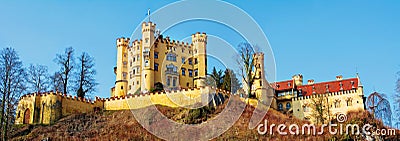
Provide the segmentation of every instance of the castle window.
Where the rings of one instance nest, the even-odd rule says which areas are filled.
[[[139,85],[139,81],[137,81],[137,85]]]
[[[175,76],[173,79],[173,87],[176,87],[176,82],[177,80]]]
[[[189,87],[189,83],[186,83],[186,86]]]
[[[132,87],[130,86],[132,85],[129,85],[129,89],[130,91]]]
[[[145,66],[149,66],[149,60],[145,60]]]
[[[188,59],[189,65],[193,65],[192,60],[191,58]]]
[[[172,61],[176,62],[176,55],[171,53],[170,52],[167,56],[167,60],[170,61]]]
[[[137,61],[136,60],[134,56],[133,58],[133,62]]]
[[[127,75],[128,74],[124,72],[123,75],[123,79],[126,79]]]
[[[133,74],[136,74],[136,70],[134,68],[133,70]]]
[[[167,81],[166,79],[167,83],[167,86],[170,86],[170,81],[171,77],[167,77]]]
[[[149,40],[149,38],[146,38],[145,41],[147,44]]]
[[[336,101],[334,102],[335,108],[340,108],[340,101]]]
[[[140,57],[141,56],[137,55],[137,61],[140,61]]]
[[[198,76],[198,69],[195,69],[194,72],[195,72],[195,76]]]
[[[154,58],[157,59],[158,59],[158,52],[154,52]]]
[[[127,67],[127,61],[124,61],[123,63],[123,67]]]
[[[129,73],[131,74],[129,74],[131,79],[133,78],[132,72]]]
[[[283,105],[284,104],[280,103],[278,105],[278,110],[281,111],[283,110]]]
[[[121,90],[123,90],[123,86],[121,86]]]
[[[137,46],[137,50],[139,50],[139,46]]]
[[[184,57],[180,58],[182,59],[182,64],[186,64],[185,63],[186,58]]]
[[[194,60],[195,64],[198,64],[198,61],[196,57]]]
[[[167,70],[165,71],[172,73],[177,73],[177,67],[172,64],[170,64],[166,66]]]
[[[184,53],[184,48],[182,48],[182,53]]]
[[[132,61],[130,61],[130,67],[132,67]]]
[[[190,69],[188,69],[189,75],[191,77],[193,77],[193,71]]]
[[[292,107],[291,106],[290,102],[287,102],[286,105],[286,110],[288,110]]]
[[[352,106],[352,101],[353,100],[349,99],[347,101],[347,106]]]
[[[158,68],[159,64],[158,63],[154,63],[154,70],[157,71],[158,71]]]
[[[185,68],[181,68],[182,77],[183,76],[185,76],[185,71],[186,69]]]

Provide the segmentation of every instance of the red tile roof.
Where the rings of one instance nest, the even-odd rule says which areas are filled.
[[[354,89],[358,87],[358,78],[348,78],[350,79],[337,80],[333,81],[323,82],[298,86],[295,87],[296,90],[301,91],[302,96],[308,96],[314,94],[321,94],[329,92],[338,92],[344,90],[350,90]],[[272,83],[272,87],[277,91],[282,91],[291,90],[293,87],[293,80],[287,80],[285,81],[284,81]],[[290,87],[289,85],[290,82]]]
[[[271,84],[274,89],[278,91],[290,90],[290,89],[294,88],[293,85],[294,87],[293,83],[294,84],[293,80],[285,80],[287,81],[282,81],[273,83]]]

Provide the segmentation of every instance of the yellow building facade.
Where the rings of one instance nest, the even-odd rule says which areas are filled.
[[[156,28],[156,24],[149,22],[144,22],[142,25],[142,39],[133,41],[131,42],[129,38],[117,38],[117,65],[114,69],[116,76],[115,86],[111,90],[111,97],[118,97],[132,94],[145,93],[151,91],[155,88],[155,84],[160,83],[163,85],[166,90],[172,90],[194,88],[200,87],[205,85],[205,80],[207,73],[207,58],[206,54],[207,38],[207,34],[198,32],[192,35],[192,40],[191,44],[173,40],[168,37],[164,37],[155,33]]]

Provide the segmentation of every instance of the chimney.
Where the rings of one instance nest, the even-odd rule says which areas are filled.
[[[308,80],[308,85],[310,85],[314,84],[314,80],[312,79],[310,80]]]
[[[341,75],[337,76],[336,75],[336,80],[339,81],[343,79],[343,76]]]

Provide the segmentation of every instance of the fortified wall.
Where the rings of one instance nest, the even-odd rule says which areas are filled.
[[[184,107],[200,103],[203,105],[215,106],[223,103],[227,99],[231,92],[211,87],[200,87],[193,89],[184,89],[180,90],[136,95],[131,95],[119,97],[101,98],[95,97],[97,98],[93,101],[86,99],[79,98],[75,96],[65,95],[58,93],[51,92],[38,94],[34,93],[25,95],[21,97],[18,104],[15,122],[17,124],[51,124],[63,117],[73,114],[85,113],[100,110],[123,110],[144,108],[156,104],[171,107]]]
[[[102,100],[97,99],[93,101],[83,98],[79,98],[75,96],[74,97],[66,95],[56,92],[50,92],[46,93],[37,93],[27,94],[21,97],[19,101],[16,113],[16,117],[15,122],[17,124],[48,124],[52,123],[56,121],[62,117],[67,116],[72,114],[89,112],[98,109],[102,109],[104,104]]]

